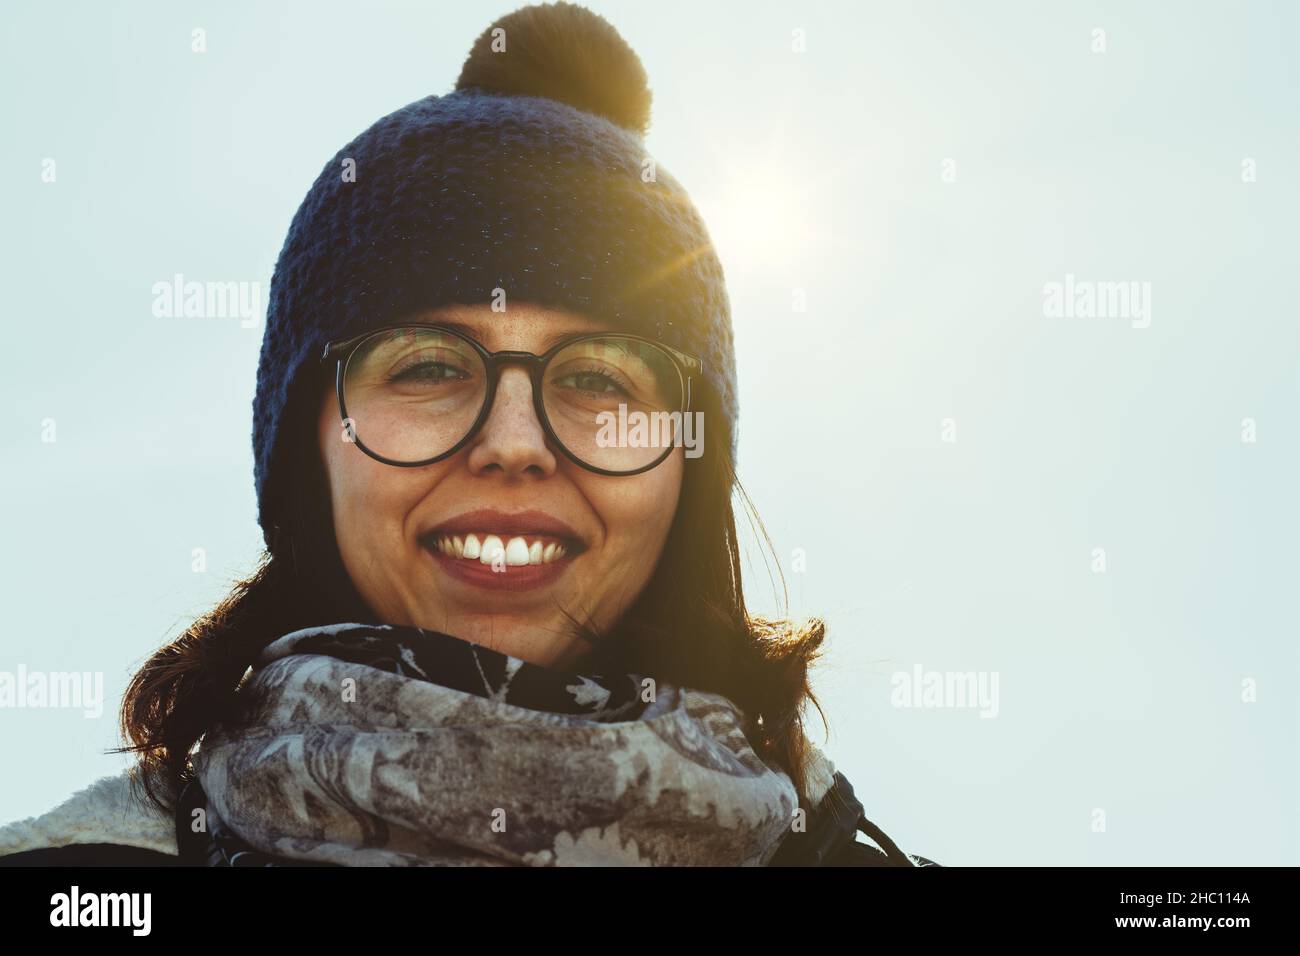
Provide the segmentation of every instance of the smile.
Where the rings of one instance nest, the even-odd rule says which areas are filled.
[[[526,536],[514,536],[507,539],[489,533],[452,536],[450,542],[444,536],[426,540],[426,549],[442,572],[455,581],[480,589],[498,592],[530,591],[553,584],[570,569],[577,554],[553,539],[544,541]],[[472,557],[476,545],[479,554]]]
[[[575,559],[587,550],[588,543],[568,524],[540,510],[509,513],[491,509],[477,509],[443,522],[425,533],[420,540],[439,569],[452,579],[479,588],[501,592],[530,590],[552,584],[568,571]]]
[[[509,567],[548,564],[561,559],[569,552],[565,543],[555,537],[498,534],[484,532],[462,535],[445,534],[434,537],[430,544],[444,555],[468,561],[476,560],[485,565],[502,564]]]

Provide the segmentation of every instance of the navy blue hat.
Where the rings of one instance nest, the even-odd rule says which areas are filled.
[[[259,519],[269,548],[296,481],[287,436],[303,430],[312,434],[323,382],[320,356],[325,344],[445,303],[489,303],[499,287],[510,300],[566,308],[697,355],[724,421],[706,421],[706,439],[735,458],[737,399],[730,307],[722,268],[703,223],[682,186],[645,152],[650,96],[641,62],[608,22],[582,7],[560,3],[525,7],[498,20],[478,37],[452,93],[416,101],[381,119],[338,152],[323,169],[293,219],[272,280],[254,404],[253,438]]]

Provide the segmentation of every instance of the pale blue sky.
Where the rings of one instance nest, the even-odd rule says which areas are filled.
[[[1290,41],[1300,30],[1300,8],[1286,3],[594,3],[642,56],[656,98],[648,148],[691,192],[719,244],[733,301],[740,380],[740,471],[786,565],[792,612],[829,621],[829,651],[815,682],[832,724],[827,752],[853,783],[871,818],[906,849],[952,864],[1256,864],[1300,862],[1296,621],[1300,319],[1296,294],[1300,75]],[[250,445],[251,405],[263,320],[155,318],[151,286],[172,277],[260,282],[264,293],[289,220],[316,173],[341,145],[384,113],[452,86],[473,38],[513,4],[101,3],[9,3],[0,48],[5,326],[4,549],[0,564],[0,669],[103,671],[106,713],[0,709],[0,822],[39,812],[122,761],[101,752],[117,742],[113,715],[132,667],[215,602],[258,556]],[[892,673],[923,669],[998,673],[999,713],[891,707]],[[1043,284],[1077,279],[1151,283],[1151,322],[1044,317]],[[774,609],[758,555],[748,586],[758,609]],[[207,30],[207,53],[190,52],[192,28]],[[196,547],[207,549],[207,573],[190,570]],[[1255,419],[1257,442],[1241,442],[1242,419]],[[57,182],[40,181],[44,159],[56,160]],[[1245,679],[1257,681],[1257,701],[1241,702]],[[1106,549],[1106,573],[1091,569],[1096,547]],[[44,420],[55,420],[57,441],[41,442]],[[793,30],[806,31],[806,51],[791,51]]]

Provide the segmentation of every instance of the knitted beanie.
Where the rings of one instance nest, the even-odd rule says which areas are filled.
[[[273,276],[256,384],[253,436],[259,520],[269,548],[295,488],[290,436],[304,428],[314,436],[321,391],[333,373],[319,361],[326,344],[446,303],[488,304],[503,289],[507,304],[498,321],[509,322],[511,301],[562,307],[696,355],[723,421],[706,422],[713,448],[735,457],[737,400],[730,308],[722,271],[705,226],[682,186],[647,154],[644,142],[651,99],[641,61],[607,21],[582,7],[562,2],[524,7],[494,22],[475,41],[453,92],[416,101],[382,118],[339,151],[320,173],[293,219]]]

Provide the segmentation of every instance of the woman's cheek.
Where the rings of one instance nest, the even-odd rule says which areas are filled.
[[[602,483],[588,482],[584,490],[605,525],[606,537],[592,569],[595,580],[585,585],[605,592],[606,599],[629,604],[650,580],[667,538],[679,497],[681,478],[680,452],[655,469],[633,478],[607,479]]]

